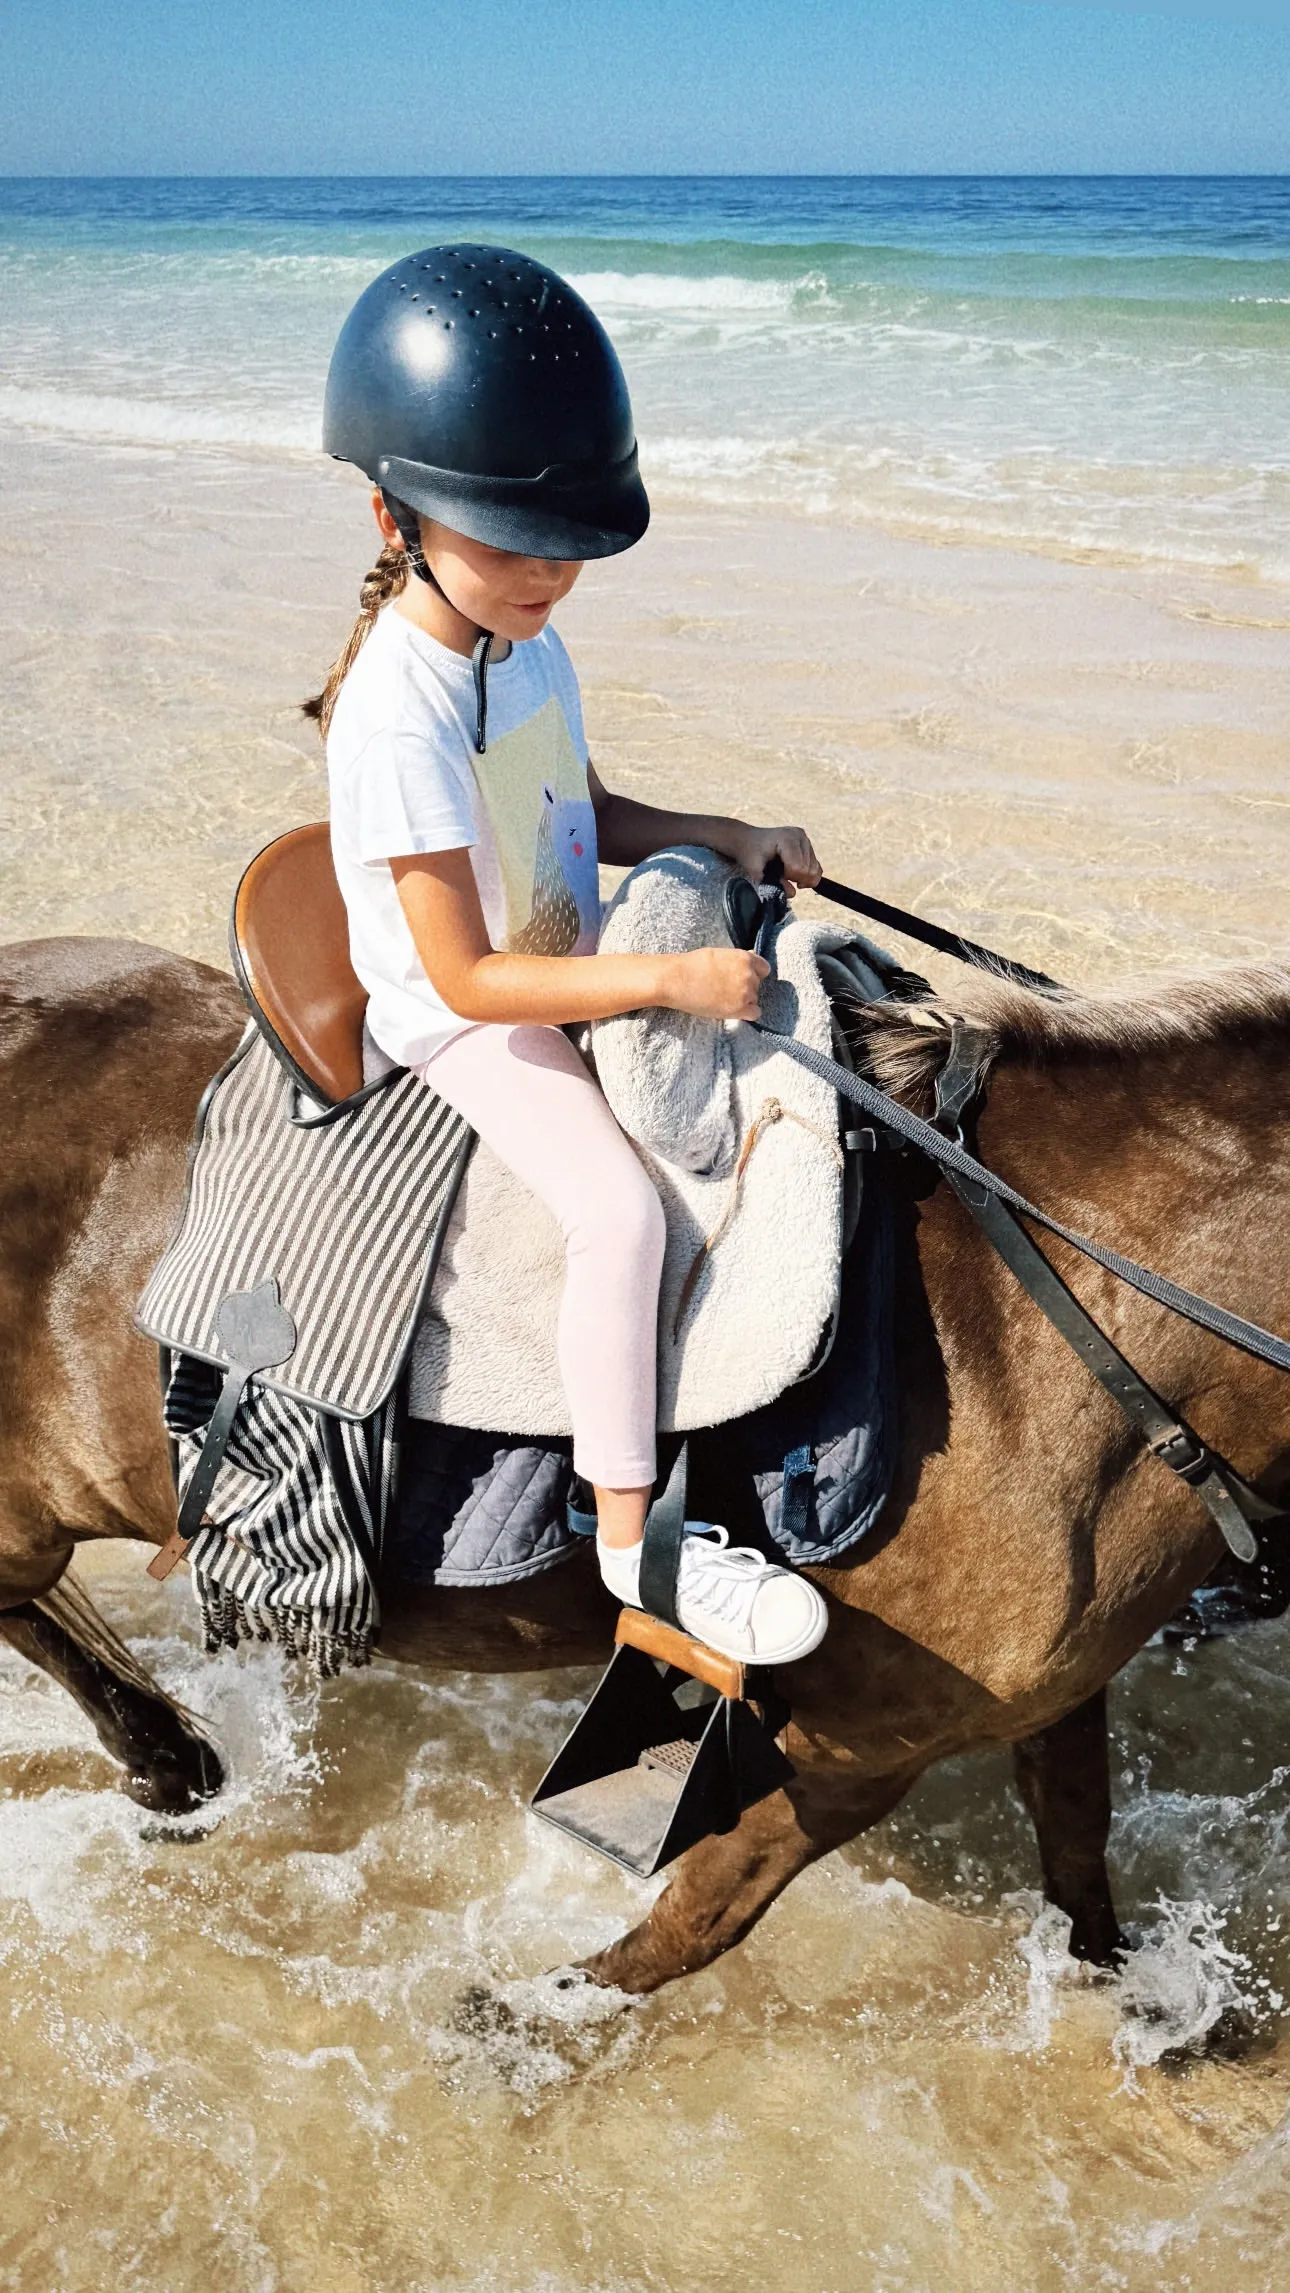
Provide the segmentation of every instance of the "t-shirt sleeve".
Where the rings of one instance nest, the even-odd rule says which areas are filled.
[[[349,838],[356,859],[365,864],[412,855],[474,846],[478,836],[471,790],[462,769],[432,743],[414,734],[382,731],[373,736],[354,760],[345,776]]]

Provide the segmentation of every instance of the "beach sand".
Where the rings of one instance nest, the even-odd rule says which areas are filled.
[[[583,682],[590,749],[607,784],[651,801],[807,824],[829,872],[1086,985],[1165,965],[1267,958],[1290,945],[1290,793],[1284,769],[1290,718],[1290,588],[1210,571],[934,545],[818,522],[665,506],[639,550],[588,568],[558,620]],[[0,648],[9,664],[4,715],[0,899],[5,937],[112,929],[225,962],[226,915],[240,868],[277,831],[325,812],[325,781],[316,734],[297,712],[346,634],[373,533],[361,481],[326,464],[5,441],[0,447]]]

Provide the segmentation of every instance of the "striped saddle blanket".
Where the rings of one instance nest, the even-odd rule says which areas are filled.
[[[209,1505],[187,1553],[211,1648],[245,1638],[274,1639],[329,1674],[346,1661],[364,1661],[379,1620],[376,1574],[397,1462],[400,1378],[474,1139],[462,1118],[404,1071],[337,1111],[308,1103],[253,1026],[232,1060],[211,1083],[199,1112],[182,1220],[135,1310],[137,1327],[161,1346],[167,1370],[165,1409],[182,1504],[231,1365],[219,1318],[227,1300],[249,1300],[268,1287],[285,1317],[292,1350],[244,1381]]]

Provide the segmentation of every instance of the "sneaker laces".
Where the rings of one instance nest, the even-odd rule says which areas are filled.
[[[711,1615],[740,1627],[748,1627],[755,1596],[769,1575],[779,1573],[757,1549],[730,1546],[728,1530],[714,1525],[699,1529],[688,1526],[681,1548],[677,1592],[694,1600]]]

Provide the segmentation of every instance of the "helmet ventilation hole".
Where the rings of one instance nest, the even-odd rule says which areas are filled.
[[[426,501],[462,501],[477,523],[506,546],[607,555],[630,546],[643,530],[649,511],[637,476],[630,405],[611,342],[576,290],[529,256],[469,243],[424,249],[392,266],[356,304],[332,358],[324,419],[324,450],[387,480],[401,456],[408,472],[422,470]],[[469,338],[435,353],[420,329],[400,322],[390,301],[391,287],[415,311],[449,333],[463,320]],[[514,478],[515,498],[500,506],[493,496],[498,480],[483,477],[497,436],[497,457]],[[555,374],[559,364],[587,366],[586,374]],[[443,290],[446,305],[430,300],[432,286]]]

